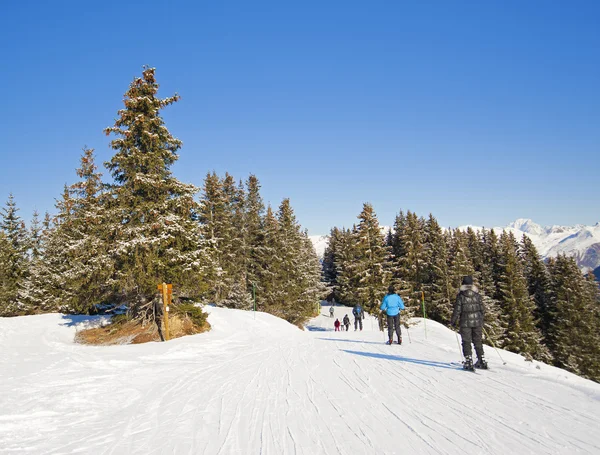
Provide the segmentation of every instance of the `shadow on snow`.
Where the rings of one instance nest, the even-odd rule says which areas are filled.
[[[433,367],[449,369],[456,370],[462,370],[462,367],[458,368],[449,363],[430,361],[411,358],[396,355],[375,353],[365,352],[346,350],[341,351],[362,356],[380,359],[391,360],[406,362],[421,365]]]

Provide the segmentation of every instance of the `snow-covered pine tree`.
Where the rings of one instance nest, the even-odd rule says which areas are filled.
[[[599,356],[600,310],[598,299],[598,284],[590,277],[584,278],[574,259],[560,254],[549,265],[551,281],[551,321],[548,334],[549,346],[554,357],[556,366],[567,369],[572,372],[600,382]]]
[[[279,231],[278,221],[270,205],[269,205],[262,221],[262,227],[253,254],[256,267],[256,276],[255,289],[257,310],[277,314],[273,309],[276,305],[276,294],[279,285],[278,278],[280,271],[282,259],[279,254],[280,252],[278,247]]]
[[[16,308],[11,304],[10,297],[12,291],[9,262],[9,258],[11,254],[12,247],[8,238],[5,233],[0,230],[0,316],[6,316],[13,315]]]
[[[386,288],[391,279],[391,275],[387,269],[388,250],[376,215],[371,204],[364,202],[362,211],[358,217],[359,223],[356,229],[356,252],[355,260],[352,265],[351,272],[357,282],[356,295],[364,310],[373,314],[377,314],[381,300],[386,293]]]
[[[260,267],[259,260],[259,252],[263,218],[265,209],[263,201],[260,192],[260,184],[258,178],[254,175],[250,175],[246,181],[246,199],[245,206],[246,210],[245,221],[247,245],[246,284],[249,293],[252,289],[252,284],[256,285],[259,280],[259,271]]]
[[[450,295],[456,296],[458,292],[464,276],[473,275],[474,273],[473,265],[468,254],[467,235],[458,229],[448,231],[446,236],[449,252],[448,257],[449,259],[448,266],[450,289]]]
[[[337,281],[334,290],[337,299],[346,304],[354,305],[359,302],[359,296],[357,295],[358,283],[358,276],[355,272],[355,264],[358,258],[357,237],[357,228],[353,225],[353,229],[341,229],[335,252],[334,264],[337,272]]]
[[[273,307],[279,316],[295,324],[300,323],[313,314],[315,308],[319,300],[313,289],[318,289],[320,280],[320,268],[317,264],[316,254],[313,247],[307,243],[308,237],[301,232],[289,200],[285,198],[282,202],[277,213],[278,228],[277,245],[278,255],[280,259],[277,277],[277,288],[274,293]]]
[[[498,238],[493,228],[489,231],[484,228],[481,233],[482,252],[483,260],[482,267],[480,271],[480,287],[484,294],[498,302],[500,297],[498,283],[501,274],[500,263],[501,262]]]
[[[400,255],[395,257],[395,271],[399,280],[395,280],[407,308],[416,313],[420,313],[419,309],[421,305],[421,291],[424,291],[426,252],[423,244],[425,235],[424,230],[424,220],[411,211],[407,211],[406,217],[402,227],[398,233],[398,239],[394,240],[394,244],[401,247],[397,248]]]
[[[416,313],[417,308],[413,298],[413,286],[409,279],[409,274],[406,269],[408,251],[405,242],[407,238],[408,215],[405,215],[401,209],[399,213],[395,218],[393,229],[386,238],[386,243],[389,253],[386,260],[387,261],[386,268],[391,273],[391,282],[395,287],[396,292],[402,297],[405,303],[406,310],[402,314],[404,318],[413,317]]]
[[[550,307],[550,278],[548,270],[531,239],[527,236],[523,235],[519,248],[519,252],[524,268],[524,274],[528,284],[528,292],[533,298],[536,305],[534,316],[545,340],[547,336],[550,319],[549,309]]]
[[[226,273],[226,294],[229,299],[231,291],[234,287],[238,289],[246,289],[246,264],[247,260],[246,239],[245,210],[245,196],[243,188],[236,187],[234,178],[230,174],[226,173],[225,178],[222,180],[223,192],[225,199],[225,208],[223,224],[223,233],[221,247],[221,251],[223,255],[223,268]]]
[[[314,316],[318,315],[319,303],[330,291],[322,280],[322,267],[313,245],[306,230],[302,234],[302,244],[300,249],[298,277],[301,283],[301,293],[299,297],[300,306],[305,309],[309,316]]]
[[[206,263],[204,255],[206,251],[201,242],[199,225],[195,219],[196,204],[193,197],[198,190],[192,185],[182,183],[173,177],[170,168],[176,162],[182,143],[171,135],[159,114],[160,110],[180,100],[178,95],[162,99],[157,97],[158,86],[155,76],[155,69],[145,67],[141,76],[134,79],[124,97],[125,108],[118,112],[119,116],[114,125],[105,129],[106,135],[115,134],[110,146],[117,151],[110,161],[105,164],[115,181],[111,189],[112,203],[108,208],[111,225],[109,231],[114,238],[110,252],[116,261],[116,283],[123,293],[132,315],[139,316],[142,303],[152,300],[157,291],[157,284],[164,282],[173,283],[174,287],[183,292],[194,292],[198,280],[203,281],[202,270]]]
[[[9,316],[18,314],[23,311],[19,304],[19,289],[24,285],[28,275],[29,263],[28,251],[30,246],[30,242],[27,230],[24,223],[18,213],[19,209],[16,204],[12,192],[0,216],[0,231],[4,236],[0,242],[2,266],[0,274],[0,316]]]
[[[447,245],[441,227],[431,213],[425,225],[425,240],[424,244],[425,254],[425,270],[426,276],[424,285],[427,316],[432,319],[444,324],[449,324],[453,309],[454,301],[456,296],[451,293],[450,281],[448,267],[448,256]]]
[[[40,225],[38,212],[35,210],[30,229],[31,249],[31,257],[28,276],[19,291],[19,304],[23,309],[25,313],[30,314],[38,312],[42,310],[47,297],[46,292],[46,285],[48,282],[49,269],[46,260],[46,245],[48,241],[48,236],[51,231],[51,218],[47,211],[43,221]]]
[[[327,285],[333,288],[337,285],[337,278],[338,272],[335,261],[340,242],[340,239],[342,234],[340,229],[336,227],[333,227],[330,232],[328,243],[325,249],[323,257],[323,279]]]
[[[208,301],[220,305],[222,300],[227,296],[227,273],[222,264],[225,262],[223,250],[226,210],[226,200],[220,178],[214,172],[206,175],[198,210],[199,220],[203,230],[212,266],[207,272],[206,277],[210,284],[210,290],[207,296]]]
[[[504,232],[500,235],[501,269],[501,275],[498,284],[501,297],[500,306],[502,313],[502,320],[505,332],[501,340],[501,346],[505,349],[538,360],[547,361],[551,358],[548,350],[542,343],[542,335],[537,327],[534,316],[535,304],[529,294],[527,287],[527,281],[523,272],[523,267],[518,254],[518,245],[513,234]]]

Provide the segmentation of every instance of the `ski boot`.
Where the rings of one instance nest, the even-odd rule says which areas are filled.
[[[488,365],[484,357],[483,356],[479,358],[475,364],[474,367],[480,369],[488,369]]]
[[[474,371],[474,369],[471,356],[467,356],[466,355],[465,360],[463,363],[463,369],[470,371]]]
[[[393,339],[391,339],[385,344],[392,345],[393,343]]]
[[[402,343],[402,337],[400,337],[398,341],[398,344],[401,345]]]

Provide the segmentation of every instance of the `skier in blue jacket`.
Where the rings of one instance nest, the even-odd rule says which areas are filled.
[[[395,293],[394,286],[390,285],[388,288],[388,294],[383,299],[380,308],[381,310],[386,312],[387,317],[388,333],[389,340],[388,344],[393,344],[393,333],[395,329],[398,339],[398,344],[402,343],[399,312],[405,308],[403,301],[399,295]]]

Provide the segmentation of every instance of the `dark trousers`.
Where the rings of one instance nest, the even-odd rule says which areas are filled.
[[[400,342],[401,338],[400,317],[398,313],[398,315],[392,316],[387,315],[388,335],[389,340],[393,340],[394,329]]]
[[[475,351],[479,359],[481,359],[483,355],[482,337],[483,327],[461,327],[460,332],[462,340],[462,345],[463,353],[465,357],[472,355],[472,349],[471,344],[475,344]]]
[[[363,329],[362,318],[360,315],[357,317],[355,317],[354,326],[356,331],[358,327],[359,325],[361,331]]]
[[[157,325],[158,331],[161,341],[165,342],[164,337],[162,332],[161,323],[161,318],[156,318],[155,321]]]

